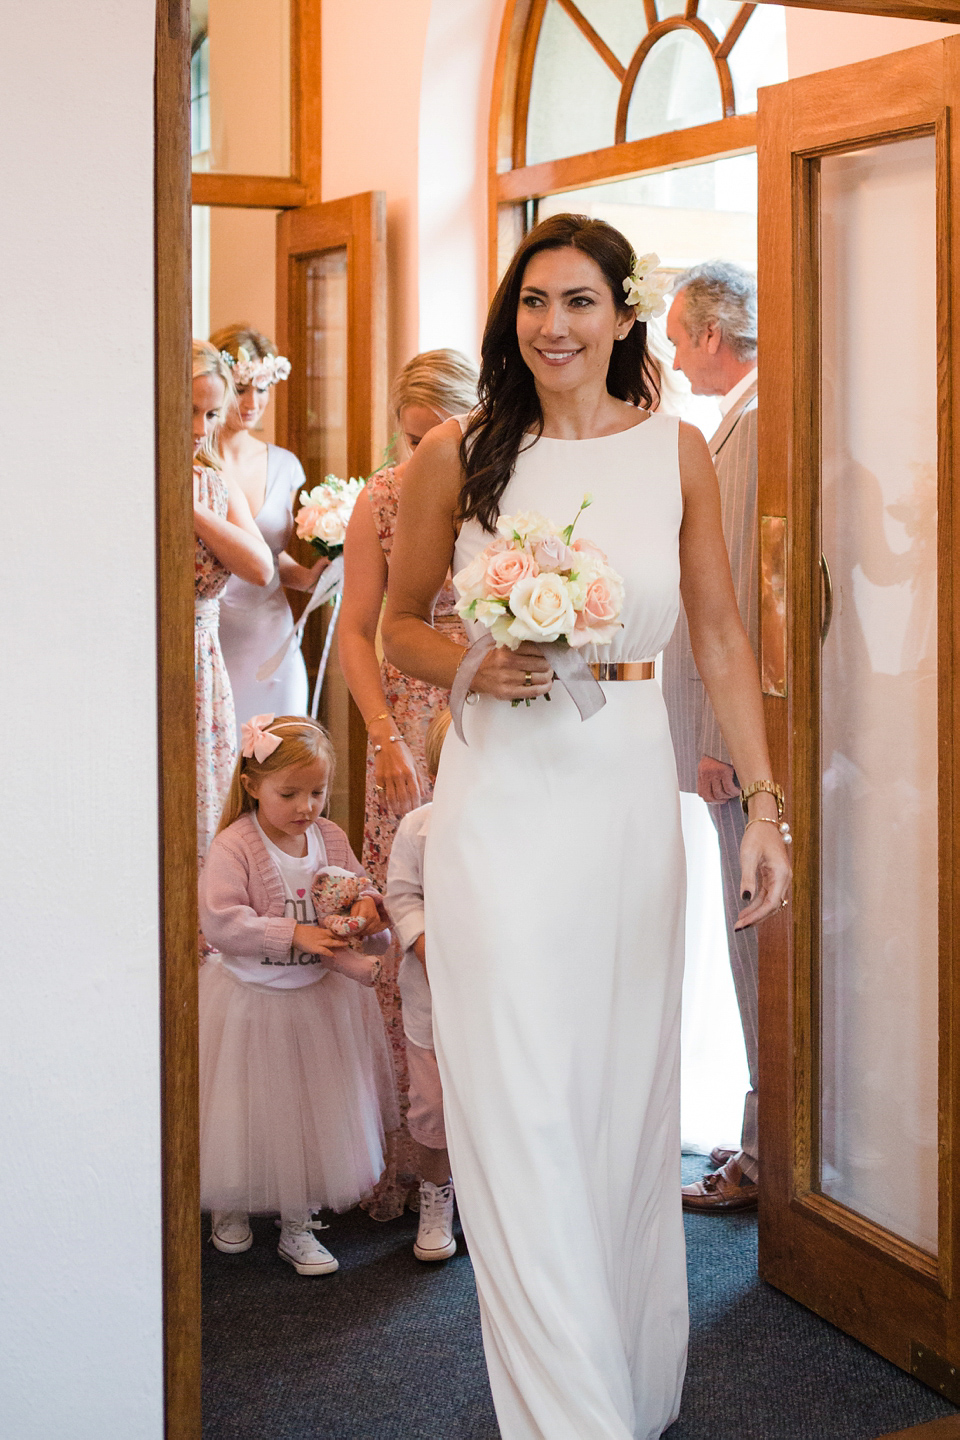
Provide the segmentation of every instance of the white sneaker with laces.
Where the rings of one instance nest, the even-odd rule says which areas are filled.
[[[308,1215],[304,1217],[282,1218],[278,1254],[295,1268],[299,1275],[313,1275],[333,1273],[339,1268],[339,1262],[316,1238],[314,1230],[329,1228]]]
[[[253,1238],[249,1223],[249,1216],[244,1212],[212,1211],[211,1241],[219,1251],[226,1253],[238,1253],[246,1251],[252,1246]]]
[[[458,1245],[453,1235],[454,1201],[454,1187],[452,1181],[443,1186],[437,1186],[425,1179],[419,1186],[420,1202],[418,1235],[414,1245],[414,1254],[420,1261],[433,1262],[448,1259],[455,1254]]]

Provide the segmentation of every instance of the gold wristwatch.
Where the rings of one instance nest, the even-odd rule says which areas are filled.
[[[763,792],[772,794],[776,799],[778,815],[778,819],[782,818],[784,810],[784,794],[782,789],[776,782],[769,780],[759,780],[752,783],[741,791],[741,802],[744,814],[748,816],[748,802],[753,795]]]

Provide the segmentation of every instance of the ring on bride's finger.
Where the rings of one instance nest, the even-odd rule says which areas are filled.
[[[528,671],[525,674],[524,683],[524,687],[528,687],[532,686],[532,672]]]
[[[788,907],[788,897],[784,897],[781,901],[779,908],[782,910]]]

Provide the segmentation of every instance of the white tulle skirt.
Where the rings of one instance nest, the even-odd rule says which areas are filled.
[[[334,972],[303,988],[270,990],[238,981],[216,959],[204,965],[199,976],[201,1208],[292,1215],[323,1208],[346,1211],[372,1190],[384,1168],[384,1134],[399,1124],[392,1067],[375,993]]]

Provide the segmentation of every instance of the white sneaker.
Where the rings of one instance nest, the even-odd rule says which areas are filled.
[[[317,1239],[314,1233],[315,1228],[327,1228],[307,1217],[294,1219],[282,1218],[278,1255],[292,1265],[299,1275],[314,1275],[331,1273],[339,1269],[339,1262]]]
[[[212,1211],[211,1241],[219,1251],[226,1253],[241,1253],[251,1248],[253,1241],[248,1215],[244,1212]]]
[[[420,1202],[418,1234],[414,1246],[414,1254],[420,1261],[431,1262],[448,1259],[456,1253],[457,1243],[453,1236],[454,1188],[452,1181],[443,1186],[437,1186],[425,1179],[420,1185]]]

